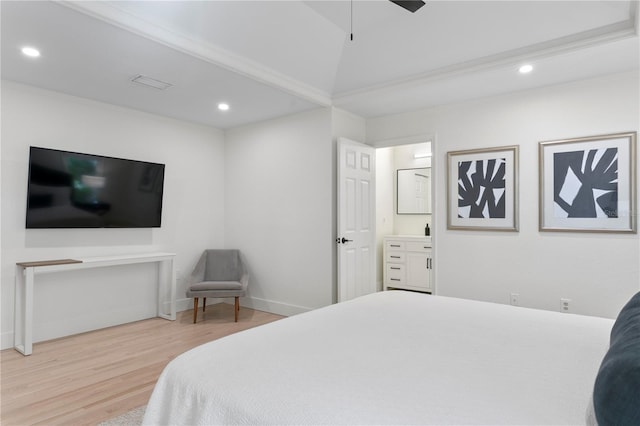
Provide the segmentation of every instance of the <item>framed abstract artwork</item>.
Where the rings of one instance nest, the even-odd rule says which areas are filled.
[[[619,232],[636,233],[636,132],[622,133],[543,142],[539,142],[539,231],[606,232]]]
[[[518,164],[519,152],[518,145],[492,148],[447,152],[447,208],[448,212],[447,221],[447,229],[506,231],[518,231]]]

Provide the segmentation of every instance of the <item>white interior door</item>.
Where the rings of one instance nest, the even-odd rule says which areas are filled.
[[[338,197],[338,233],[336,241],[338,248],[338,301],[340,302],[376,291],[375,270],[376,241],[375,236],[375,149],[367,145],[343,138],[338,138],[338,147],[337,189]]]

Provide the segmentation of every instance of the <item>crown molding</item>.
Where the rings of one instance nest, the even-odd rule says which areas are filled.
[[[59,4],[126,30],[212,64],[283,91],[321,106],[330,106],[332,102],[330,94],[324,92],[240,55],[202,41],[197,41],[170,29],[143,19],[119,8],[113,3],[98,1],[54,0]]]
[[[637,7],[634,13],[634,17],[624,21],[540,43],[495,54],[439,68],[405,78],[335,94],[333,98],[334,104],[338,106],[355,101],[363,96],[382,95],[386,92],[401,89],[409,89],[439,80],[509,66],[517,67],[524,61],[530,62],[568,53],[604,44],[638,36],[636,24]]]
[[[424,143],[431,143],[433,148],[435,140],[435,134],[431,133],[422,133],[401,137],[399,138],[383,139],[368,141],[366,143],[376,148],[387,147],[393,147],[405,145]]]

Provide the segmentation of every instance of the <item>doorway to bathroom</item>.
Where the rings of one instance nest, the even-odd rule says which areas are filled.
[[[433,206],[434,175],[432,164],[432,137],[419,136],[412,139],[421,141],[386,141],[376,146],[376,279],[378,291],[383,289],[383,270],[385,263],[383,257],[384,236],[423,236],[427,234],[432,235],[434,227]]]

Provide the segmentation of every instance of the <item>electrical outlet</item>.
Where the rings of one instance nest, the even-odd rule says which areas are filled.
[[[514,306],[519,306],[519,294],[517,293],[510,293],[510,304]]]
[[[571,299],[565,298],[561,298],[560,300],[561,304],[560,307],[560,311],[564,313],[570,313],[571,311]]]

